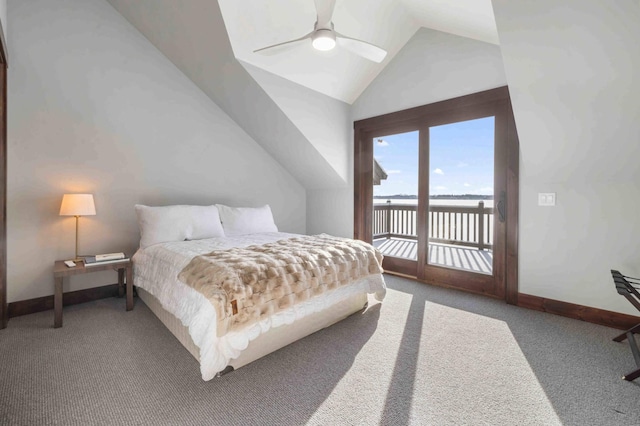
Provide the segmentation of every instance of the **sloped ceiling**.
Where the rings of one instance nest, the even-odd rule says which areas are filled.
[[[415,33],[421,26],[498,45],[498,38],[490,0],[337,0],[333,17],[336,31],[377,45],[388,51],[387,57],[380,65],[338,48],[328,52],[320,52],[312,49],[310,41],[291,50],[272,56],[253,53],[255,49],[301,37],[310,32],[316,20],[314,0],[241,0],[219,0],[227,32],[236,58],[296,83],[350,104],[356,99]]]
[[[237,123],[297,180],[307,189],[338,187],[347,185],[343,170],[338,172],[308,140],[235,58],[231,49],[218,4],[209,0],[192,0],[181,2],[170,0],[108,0],[110,4],[143,34],[211,99]]]
[[[293,55],[270,57],[267,63],[258,61],[252,50],[305,34],[311,30],[316,19],[314,0],[238,0],[192,0],[177,2],[170,0],[107,0],[113,6],[307,189],[348,187],[349,182],[350,128],[348,107],[424,23],[432,21],[434,14],[440,16],[439,29],[491,42],[497,41],[490,0],[428,0],[428,6],[412,0],[337,0],[334,16],[335,28],[344,34],[373,42],[388,50],[387,58],[379,65],[337,49],[324,55],[304,45]],[[248,70],[243,63],[252,65],[298,86],[302,85],[339,104],[321,100],[317,105],[327,105],[332,113],[311,113],[316,122],[310,125],[289,109],[296,104],[286,97],[304,98],[315,97],[292,89],[272,78]],[[324,126],[336,127],[330,131],[316,132]],[[270,80],[270,87],[262,87],[259,81]],[[473,20],[483,23],[471,25]]]

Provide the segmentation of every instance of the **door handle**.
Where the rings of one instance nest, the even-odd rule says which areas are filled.
[[[506,214],[505,210],[506,202],[506,195],[505,191],[501,191],[498,203],[497,204],[497,208],[500,222],[505,222]]]

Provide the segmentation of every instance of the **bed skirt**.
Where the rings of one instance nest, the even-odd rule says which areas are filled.
[[[230,361],[229,366],[236,369],[277,350],[306,336],[336,323],[349,316],[363,309],[369,300],[366,293],[354,295],[319,312],[314,313],[292,323],[272,328],[251,341],[246,349],[242,351],[239,357]],[[199,361],[200,355],[200,350],[189,335],[188,328],[182,324],[180,320],[162,307],[160,302],[153,295],[138,286],[137,291],[140,298],[189,352]]]

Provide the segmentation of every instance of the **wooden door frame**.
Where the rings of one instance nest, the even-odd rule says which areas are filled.
[[[7,282],[7,249],[6,228],[7,180],[7,86],[8,52],[1,21],[0,24],[0,131],[0,234],[0,329],[6,328],[8,321]]]
[[[392,132],[397,133],[423,128],[427,117],[445,114],[464,117],[468,108],[481,108],[486,104],[494,104],[498,108],[507,108],[506,124],[503,128],[507,138],[507,152],[502,154],[506,160],[506,180],[503,184],[507,193],[505,257],[503,267],[504,287],[498,290],[498,297],[503,298],[510,304],[517,304],[518,292],[518,200],[519,146],[508,88],[504,86],[498,88],[379,116],[354,122],[354,238],[372,242],[372,215],[363,213],[370,211],[373,187],[372,159],[373,147],[370,141],[373,136]],[[421,268],[419,264],[415,276],[422,281],[425,277],[420,272]],[[422,253],[422,258],[427,254]]]
[[[493,231],[493,254],[494,260],[491,274],[483,274],[470,271],[454,269],[428,263],[424,257],[419,267],[418,279],[434,285],[447,285],[460,289],[503,299],[505,294],[506,228],[506,223],[498,220],[498,216],[494,214]],[[493,171],[494,205],[502,192],[506,193],[507,147],[508,143],[506,130],[508,121],[507,102],[503,98],[493,101],[457,107],[453,109],[432,114],[424,118],[424,124],[421,130],[428,141],[429,128],[491,117],[494,117],[494,167]],[[424,189],[421,195],[423,201],[429,197],[429,172],[427,168],[424,178],[420,182]],[[425,207],[423,216],[418,219],[428,224],[427,211]],[[423,164],[428,164],[428,152],[424,153]]]

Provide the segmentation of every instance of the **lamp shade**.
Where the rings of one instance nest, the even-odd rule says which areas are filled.
[[[64,194],[63,197],[59,215],[64,216],[83,216],[96,215],[96,213],[93,196],[92,194]]]

